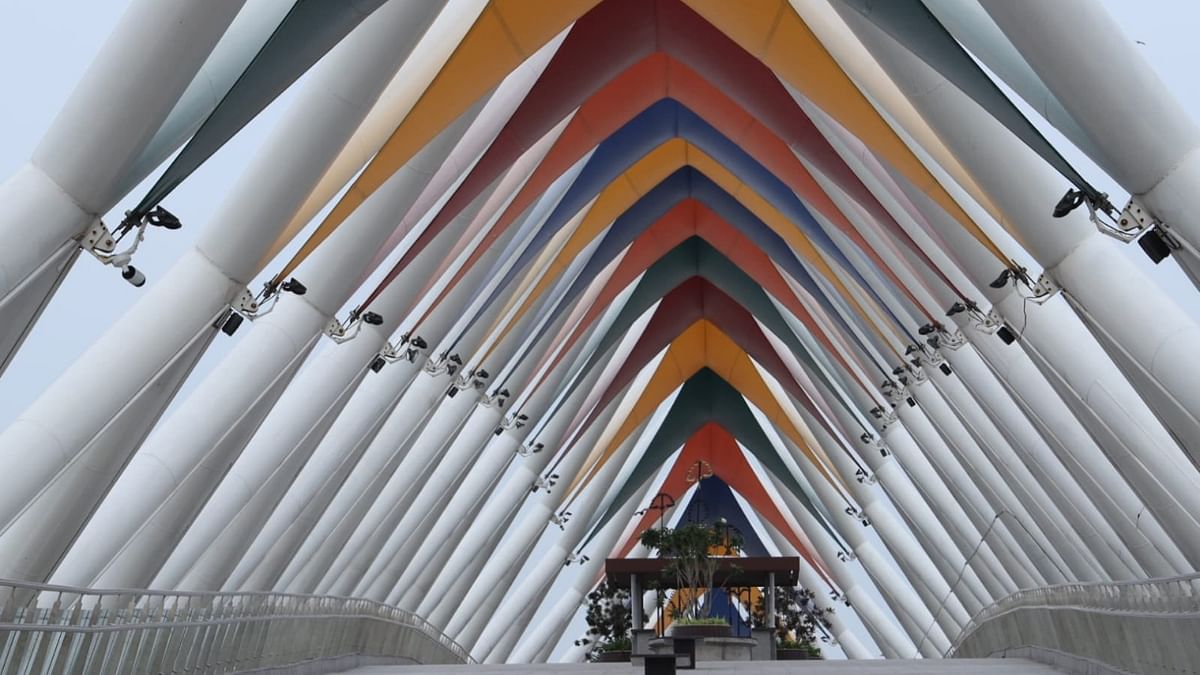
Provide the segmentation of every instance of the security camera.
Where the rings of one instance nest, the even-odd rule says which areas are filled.
[[[144,274],[131,265],[127,265],[121,269],[121,275],[123,279],[133,286],[139,288],[145,285],[146,279]]]

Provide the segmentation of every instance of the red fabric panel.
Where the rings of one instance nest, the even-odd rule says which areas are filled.
[[[577,327],[573,330],[560,354],[566,354],[573,344],[614,300],[619,293],[640,274],[666,253],[690,236],[700,236],[724,254],[797,317],[848,372],[849,367],[824,331],[796,296],[766,253],[738,230],[702,203],[692,198],[679,203],[635,240]]]
[[[560,139],[564,150],[546,160],[548,177],[539,175],[536,188],[525,189],[508,208],[481,248],[485,248],[570,164],[568,148],[589,148],[625,121],[665,95],[677,98],[737,141],[760,162],[790,160],[793,168],[779,175],[816,208],[854,238],[866,253],[873,254],[820,189],[811,191],[796,186],[815,184],[785,146],[780,154],[779,139],[798,149],[897,237],[924,258],[922,252],[842,160],[767,67],[678,0],[606,0],[579,19],[537,82],[467,178],[381,285],[386,285],[483,189],[545,133],[579,105],[583,121]],[[377,296],[378,288],[363,305],[367,306]]]
[[[712,468],[713,474],[719,477],[744,498],[761,517],[777,529],[814,567],[826,579],[826,573],[807,546],[795,533],[766,491],[759,478],[747,461],[732,435],[716,422],[710,422],[699,429],[685,444],[659,491],[669,495],[676,501],[680,500],[694,481],[687,480],[690,469],[700,461],[704,461]],[[637,543],[642,532],[654,525],[660,514],[648,509],[638,523],[629,539],[608,557],[625,558]]]

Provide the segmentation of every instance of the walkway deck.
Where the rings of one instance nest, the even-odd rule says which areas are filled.
[[[765,675],[859,675],[1046,675],[1053,675],[1061,672],[1043,664],[1021,659],[948,659],[934,660],[890,661],[886,660],[862,661],[732,662],[699,664],[697,670],[718,673],[753,672]],[[346,675],[506,675],[520,673],[539,673],[545,675],[634,675],[643,672],[626,664],[540,664],[534,665],[370,666],[347,671]]]

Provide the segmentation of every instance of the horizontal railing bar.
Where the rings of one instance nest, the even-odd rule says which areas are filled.
[[[947,654],[955,653],[974,630],[990,620],[1023,609],[1069,610],[1149,618],[1169,616],[1184,619],[1200,617],[1200,571],[1183,575],[1151,579],[1101,582],[1073,582],[1019,590],[979,610],[957,635]],[[1185,587],[1190,587],[1195,592],[1188,594],[1171,593]]]
[[[258,647],[267,651],[238,658],[264,662],[266,668],[289,665],[273,661],[282,658],[290,662],[319,661],[382,649],[393,649],[419,636],[460,661],[473,662],[468,651],[425,619],[409,611],[368,598],[257,591],[202,591],[76,587],[0,578],[0,608],[6,608],[5,622],[0,623],[0,633],[59,635],[114,635],[159,632],[195,631],[206,646],[197,643],[192,653],[198,655],[231,647],[227,636],[243,632],[225,627],[270,625],[260,635],[276,635]],[[324,623],[333,627],[332,640],[284,650],[293,655],[279,653],[279,647],[294,641],[286,632],[294,630],[294,636],[315,635]],[[38,653],[54,637],[30,638],[29,644],[0,643],[0,659],[15,647],[17,656]]]

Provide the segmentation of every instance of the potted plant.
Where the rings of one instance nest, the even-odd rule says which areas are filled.
[[[672,600],[671,614],[673,621],[667,632],[674,637],[727,637],[731,634],[729,625],[725,618],[706,616],[701,601],[704,595],[716,586],[715,576],[722,558],[734,554],[741,544],[733,530],[720,521],[714,526],[702,523],[687,524],[674,529],[665,528],[649,529],[642,533],[639,541],[648,548],[657,551],[660,557],[669,560],[666,570],[675,576],[677,592]]]
[[[833,612],[832,608],[819,608],[814,601],[814,594],[807,588],[776,587],[774,636],[777,644],[776,656],[778,660],[823,659],[818,643],[818,632],[825,633],[832,625],[827,617]],[[754,620],[760,626],[765,624],[765,592],[759,599],[754,608]]]
[[[585,637],[576,641],[576,645],[591,645],[587,657],[590,662],[630,662],[632,653],[630,597],[629,590],[618,588],[605,580],[587,596],[588,604],[586,619],[589,627]]]

